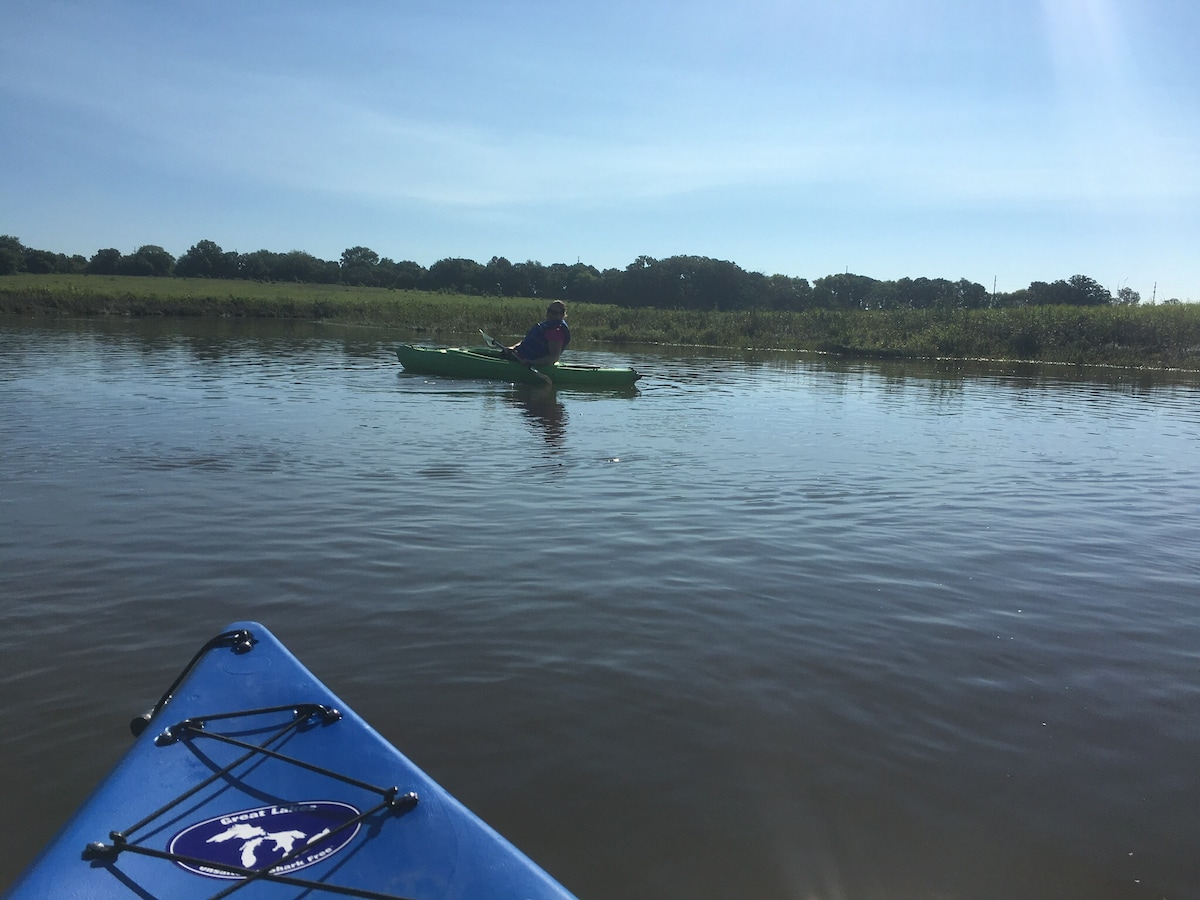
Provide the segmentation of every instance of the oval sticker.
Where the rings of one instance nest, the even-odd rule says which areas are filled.
[[[298,803],[272,805],[233,812],[194,824],[175,835],[168,845],[169,852],[188,859],[175,861],[190,872],[211,877],[235,879],[245,876],[221,867],[226,866],[255,871],[271,867],[286,857],[293,857],[272,870],[272,874],[282,874],[311,866],[337,853],[353,840],[360,828],[360,822],[330,837],[331,832],[361,814],[354,806],[336,801],[305,801]]]

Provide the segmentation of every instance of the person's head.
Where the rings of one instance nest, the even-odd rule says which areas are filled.
[[[547,318],[560,319],[565,318],[566,314],[566,307],[564,302],[560,300],[554,300],[549,305],[547,309]]]

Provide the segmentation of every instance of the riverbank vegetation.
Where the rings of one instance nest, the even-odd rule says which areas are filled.
[[[947,306],[921,309],[687,309],[578,302],[570,305],[570,319],[576,334],[590,342],[629,342],[811,351],[864,357],[1002,359],[1156,368],[1200,368],[1200,304],[1030,305],[970,309]],[[457,342],[479,331],[516,339],[544,312],[545,298],[492,296],[340,285],[253,282],[206,278],[22,274],[0,277],[0,312],[25,315],[209,316],[294,318],[398,328],[426,334],[431,342]]]

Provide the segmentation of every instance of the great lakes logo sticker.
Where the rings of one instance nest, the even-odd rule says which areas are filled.
[[[244,876],[220,867],[226,866],[255,871],[274,866],[282,860],[288,860],[270,871],[274,874],[282,874],[304,868],[325,860],[348,845],[360,830],[358,823],[334,834],[335,830],[361,814],[354,806],[336,801],[306,801],[298,803],[274,805],[233,812],[194,824],[175,835],[168,845],[168,851],[188,861],[177,860],[178,864],[191,872],[211,877],[236,879]]]

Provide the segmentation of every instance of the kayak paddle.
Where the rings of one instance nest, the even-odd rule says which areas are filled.
[[[514,355],[506,355],[503,357],[526,367],[530,371],[548,385],[553,386],[553,382],[549,377],[542,373],[532,365],[521,360]],[[504,351],[509,350],[508,348],[484,332],[480,329],[480,333],[490,347]]]

